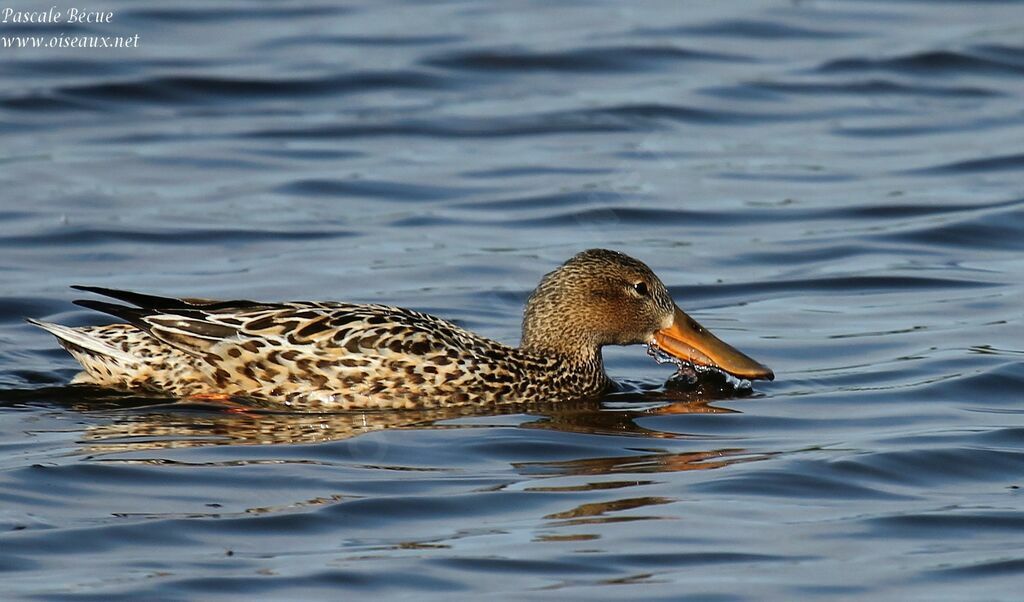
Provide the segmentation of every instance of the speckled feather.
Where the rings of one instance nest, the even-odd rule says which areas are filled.
[[[466,404],[483,404],[584,396],[596,393],[610,385],[599,361],[574,362],[568,358],[531,353],[480,337],[451,323],[429,315],[397,307],[340,303],[290,302],[269,306],[238,302],[187,301],[166,299],[167,309],[132,308],[92,302],[86,304],[124,317],[126,309],[134,312],[133,323],[75,329],[137,359],[134,364],[61,341],[85,369],[74,381],[184,396],[219,394],[275,400],[295,407],[332,409],[426,407]]]

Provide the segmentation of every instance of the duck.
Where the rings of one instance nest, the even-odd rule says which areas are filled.
[[[718,338],[678,307],[664,284],[645,263],[617,251],[593,248],[577,254],[543,277],[526,302],[518,348],[482,337],[443,319],[409,309],[385,305],[336,302],[269,302],[166,297],[95,286],[71,287],[129,304],[83,299],[74,304],[118,317],[122,323],[77,328],[30,319],[31,323],[51,333],[84,369],[71,382],[185,399],[251,399],[297,409],[320,411],[379,409],[415,409],[593,398],[616,387],[605,371],[601,351],[604,346],[646,344],[651,353],[688,368],[725,373],[741,380],[774,380],[773,371]]]

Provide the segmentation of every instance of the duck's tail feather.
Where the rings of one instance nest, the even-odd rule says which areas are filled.
[[[239,336],[238,328],[206,321],[207,313],[194,307],[187,309],[159,309],[137,308],[94,300],[74,300],[75,304],[120,318],[144,332],[167,344],[192,355],[201,355],[209,345],[219,342],[224,339]]]
[[[121,350],[110,345],[104,341],[80,330],[54,323],[44,322],[29,318],[27,322],[45,330],[56,337],[61,343],[70,345],[88,352],[112,358],[131,364],[137,364],[140,360]]]

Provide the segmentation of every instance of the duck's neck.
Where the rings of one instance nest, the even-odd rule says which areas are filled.
[[[590,341],[577,339],[548,329],[528,329],[525,324],[520,349],[532,355],[555,359],[564,367],[566,371],[578,373],[590,373],[604,375],[603,360],[599,345]]]
[[[585,312],[572,311],[577,307],[585,305],[585,300],[578,297],[573,288],[564,286],[557,277],[561,273],[557,270],[545,276],[527,301],[522,324],[522,336],[520,348],[530,354],[554,358],[574,372],[604,374],[599,337]]]
[[[598,347],[577,347],[569,348],[547,345],[534,340],[524,339],[520,349],[535,358],[547,358],[535,367],[540,370],[532,377],[539,382],[546,382],[553,392],[563,393],[568,392],[574,395],[590,395],[605,391],[613,382],[608,378],[604,369],[602,355]]]
[[[522,350],[533,355],[555,358],[568,365],[582,365],[594,366],[599,369],[603,370],[602,354],[597,346],[580,346],[555,344],[549,341],[541,342],[524,338],[520,346]]]
[[[549,362],[543,362],[547,365],[537,377],[539,381],[546,382],[553,388],[552,393],[560,394],[568,392],[574,395],[589,395],[601,393],[613,385],[605,373],[600,345],[595,341],[584,338],[579,333],[587,332],[570,324],[559,324],[560,328],[551,328],[547,322],[531,320],[532,316],[528,309],[523,325],[523,331],[520,349],[533,356],[547,358],[554,361],[554,365]]]

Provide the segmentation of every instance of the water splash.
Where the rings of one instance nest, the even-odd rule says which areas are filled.
[[[698,374],[696,365],[671,355],[664,351],[653,341],[647,344],[647,354],[653,358],[659,364],[664,364],[668,363],[676,366],[677,371],[671,378],[674,380],[684,380],[692,384],[698,380]]]
[[[660,364],[674,364],[678,370],[668,380],[675,384],[695,385],[702,380],[717,380],[723,387],[738,390],[753,388],[751,382],[737,377],[714,367],[701,365],[675,357],[662,349],[653,342],[649,342],[647,346],[647,354]]]

